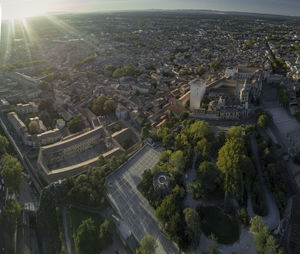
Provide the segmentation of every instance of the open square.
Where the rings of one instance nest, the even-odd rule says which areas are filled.
[[[145,235],[151,235],[156,239],[158,246],[155,253],[159,254],[168,253],[168,254],[179,253],[175,246],[159,228],[159,223],[155,216],[155,210],[137,189],[137,185],[140,183],[143,172],[147,169],[153,168],[159,159],[160,151],[155,149],[148,145],[146,145],[140,150],[121,167],[107,178],[106,183],[108,188],[107,193],[110,202],[121,218],[125,221],[136,238],[139,242]]]

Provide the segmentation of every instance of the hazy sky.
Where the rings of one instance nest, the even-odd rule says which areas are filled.
[[[3,14],[4,18],[36,15],[47,12],[54,12],[58,11],[62,12],[67,11],[75,12],[96,11],[123,10],[159,9],[203,9],[243,11],[250,12],[269,13],[300,16],[300,0],[0,0],[2,3]]]

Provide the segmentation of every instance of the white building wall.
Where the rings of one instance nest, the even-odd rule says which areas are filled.
[[[225,76],[229,78],[230,77],[234,77],[234,76],[236,72],[236,68],[232,67],[227,67],[225,71]]]
[[[191,87],[190,102],[190,110],[199,109],[203,98],[206,91],[206,82],[199,80],[195,80],[190,83]]]

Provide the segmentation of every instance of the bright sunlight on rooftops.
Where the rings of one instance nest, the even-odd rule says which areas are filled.
[[[2,3],[2,15],[4,19],[22,19],[26,17],[42,15],[46,13],[49,9],[51,5],[52,0],[3,0]]]

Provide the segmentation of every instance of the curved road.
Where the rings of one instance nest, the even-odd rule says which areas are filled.
[[[255,159],[255,163],[257,170],[258,177],[264,193],[265,199],[266,204],[268,208],[268,215],[263,217],[265,224],[269,226],[272,231],[274,229],[279,225],[280,221],[280,213],[272,194],[270,190],[265,186],[262,172],[261,168],[260,159],[258,153],[257,143],[255,138],[252,134],[251,139],[251,147],[252,153]]]

